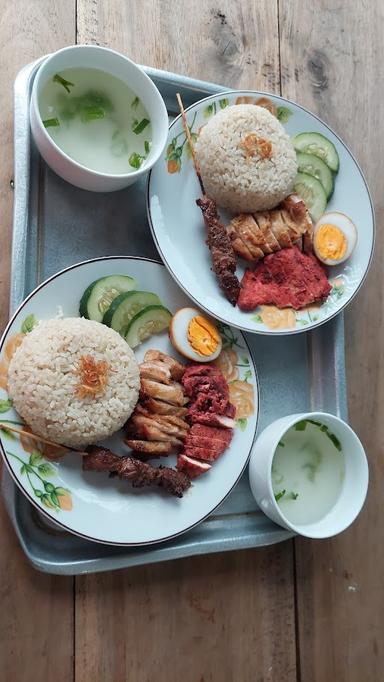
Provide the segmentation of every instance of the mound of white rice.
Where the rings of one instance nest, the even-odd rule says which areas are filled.
[[[137,402],[140,382],[138,366],[133,352],[123,338],[115,331],[99,323],[81,318],[63,318],[41,322],[34,330],[27,335],[11,360],[8,377],[8,391],[16,410],[30,427],[33,433],[70,447],[81,448],[106,438],[121,428],[132,412]],[[84,395],[79,389],[85,377],[80,372],[84,358],[91,358],[95,363],[106,362],[104,377],[105,384],[97,393]]]
[[[250,104],[241,104],[227,107],[214,115],[202,129],[195,146],[203,181],[207,195],[216,201],[218,205],[234,213],[251,212],[273,208],[291,192],[297,170],[296,154],[290,138],[278,120],[265,108]],[[255,149],[254,153],[248,155],[244,148],[244,140],[249,135],[256,136],[257,141],[271,143],[272,147],[270,159],[265,157]]]

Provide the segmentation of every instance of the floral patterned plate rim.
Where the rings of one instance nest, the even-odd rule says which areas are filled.
[[[79,455],[71,454],[60,457],[51,449],[25,436],[16,435],[11,429],[22,425],[22,421],[13,408],[7,393],[7,370],[14,351],[39,320],[48,319],[58,315],[77,316],[80,298],[89,283],[108,274],[127,274],[133,276],[146,290],[156,291],[167,307],[172,311],[189,304],[189,300],[172,280],[163,264],[153,260],[128,256],[111,256],[77,263],[55,274],[37,287],[22,303],[11,319],[0,342],[0,421],[9,425],[9,430],[0,430],[0,448],[7,467],[15,482],[30,501],[45,515],[68,531],[90,540],[108,544],[131,546],[155,543],[168,540],[188,530],[202,521],[227,497],[241,476],[247,464],[256,433],[259,410],[259,390],[257,374],[251,353],[241,332],[226,325],[219,325],[223,341],[223,350],[217,361],[229,383],[231,398],[237,408],[237,422],[231,445],[210,471],[196,480],[181,500],[173,498],[156,489],[133,489],[128,482],[108,478],[107,474],[83,472]],[[152,337],[138,348],[137,357],[140,362],[147,348],[154,348],[177,355],[170,343],[167,333]],[[129,452],[118,432],[105,443],[118,453],[125,454]],[[171,455],[163,464],[173,465],[176,458]]]
[[[358,228],[358,241],[352,256],[344,264],[327,269],[332,290],[328,298],[322,305],[313,305],[299,311],[288,309],[280,310],[273,306],[261,306],[253,312],[243,312],[229,303],[222,294],[211,271],[210,255],[205,243],[205,229],[200,210],[194,202],[200,195],[200,189],[194,170],[180,115],[171,123],[166,151],[149,174],[147,189],[147,212],[152,234],[161,257],[172,276],[189,297],[207,312],[223,322],[243,330],[255,333],[281,335],[297,333],[317,327],[341,312],[355,296],[363,283],[372,261],[375,237],[374,211],[368,187],[359,165],[340,137],[318,117],[300,105],[279,96],[251,90],[231,90],[206,97],[186,109],[187,119],[194,141],[200,128],[221,108],[246,101],[264,106],[276,115],[291,136],[301,132],[319,132],[329,138],[336,146],[340,159],[340,169],[335,182],[335,190],[327,205],[327,211],[337,210],[346,213]],[[225,223],[230,215],[220,210]],[[239,262],[238,276],[244,271]]]

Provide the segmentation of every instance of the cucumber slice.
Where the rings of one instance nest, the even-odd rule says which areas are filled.
[[[109,307],[111,303],[120,293],[132,290],[136,287],[137,283],[133,277],[122,275],[111,275],[99,279],[91,283],[85,291],[80,301],[79,310],[80,316],[96,321],[101,322],[106,311]]]
[[[294,150],[314,155],[322,159],[331,170],[337,173],[339,166],[339,157],[336,148],[332,142],[322,134],[315,132],[299,133],[293,138]]]
[[[324,189],[319,180],[315,177],[306,173],[301,173],[299,172],[295,179],[294,190],[304,201],[314,222],[316,223],[325,211],[327,204],[327,197]]]
[[[321,158],[314,155],[302,152],[297,152],[298,171],[301,172],[306,173],[315,177],[320,181],[325,191],[328,201],[334,190],[334,182],[333,175],[331,171]]]
[[[134,316],[141,310],[147,306],[152,305],[161,305],[161,301],[157,295],[151,292],[137,291],[129,291],[120,294],[114,299],[103,317],[103,323],[109,326],[119,333],[125,335],[128,325]]]
[[[138,312],[129,323],[125,339],[131,348],[134,348],[153,334],[161,332],[168,328],[173,315],[162,305],[150,305]]]

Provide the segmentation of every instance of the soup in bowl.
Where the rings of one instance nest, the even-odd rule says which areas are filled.
[[[162,97],[151,80],[142,69],[124,56],[109,49],[93,46],[73,46],[59,51],[47,58],[38,70],[33,84],[30,115],[32,133],[41,155],[57,174],[76,186],[93,191],[111,191],[130,185],[154,165],[162,153],[166,144],[168,128],[168,116]]]

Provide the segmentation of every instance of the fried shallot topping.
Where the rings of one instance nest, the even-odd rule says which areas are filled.
[[[270,159],[272,156],[272,143],[264,138],[259,137],[254,133],[248,133],[244,138],[239,144],[239,147],[243,149],[245,153],[247,159],[256,155],[258,155],[262,158]]]
[[[81,399],[88,397],[94,397],[104,392],[107,384],[110,368],[108,363],[104,360],[97,361],[90,355],[85,355],[80,357],[79,367],[77,371],[80,378],[80,381],[76,389],[76,395]]]

